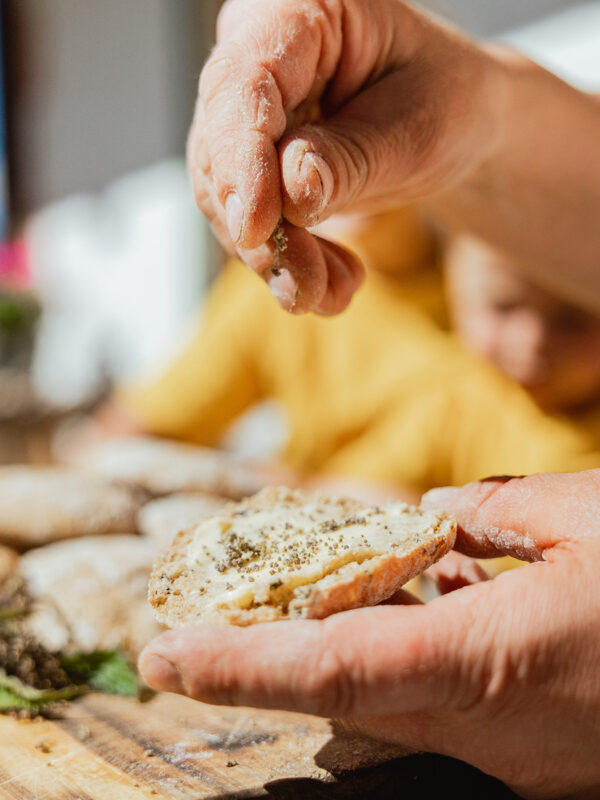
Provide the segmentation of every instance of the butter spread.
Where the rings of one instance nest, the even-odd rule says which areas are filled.
[[[298,506],[283,502],[270,509],[257,511],[245,509],[204,521],[196,527],[188,548],[187,561],[195,576],[194,593],[205,594],[208,605],[248,608],[257,603],[267,603],[286,606],[301,586],[313,583],[349,563],[359,564],[368,559],[391,552],[401,544],[411,548],[424,531],[435,526],[439,518],[435,513],[412,508],[403,503],[393,503],[386,506],[364,508],[350,515],[340,506],[333,504],[317,504]]]

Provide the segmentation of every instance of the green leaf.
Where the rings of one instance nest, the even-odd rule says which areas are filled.
[[[8,335],[22,333],[31,329],[36,319],[38,313],[31,301],[17,295],[10,295],[0,294],[0,329]]]
[[[13,607],[0,605],[0,623],[20,618],[26,616],[26,610],[21,607]]]
[[[17,710],[23,710],[29,713],[37,713],[53,703],[71,699],[82,694],[87,690],[85,686],[70,686],[60,689],[36,689],[24,683],[18,678],[14,676],[8,676],[2,668],[0,668],[0,711]]]
[[[137,696],[139,691],[139,683],[135,672],[125,657],[118,651],[95,651],[97,652],[64,655],[61,660],[62,666],[71,679],[84,682],[94,689],[101,692],[129,696]]]

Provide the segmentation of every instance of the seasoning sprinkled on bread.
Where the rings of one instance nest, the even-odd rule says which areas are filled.
[[[172,627],[202,622],[227,623],[241,625],[292,618],[322,618],[339,611],[380,603],[452,549],[457,524],[443,514],[398,503],[379,507],[344,498],[332,498],[284,489],[266,489],[244,502],[225,506],[218,515],[176,535],[171,548],[156,561],[150,580],[149,599],[159,621]]]

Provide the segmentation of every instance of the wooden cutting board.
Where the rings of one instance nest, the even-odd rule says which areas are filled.
[[[335,738],[327,721],[301,715],[240,709],[224,709],[203,705],[182,697],[158,694],[145,703],[119,697],[91,694],[70,705],[62,714],[51,720],[20,720],[0,716],[0,798],[51,798],[58,800],[139,800],[151,797],[163,797],[175,800],[199,800],[203,798],[268,796],[268,784],[288,779],[307,780],[324,785],[335,780],[328,768],[341,771],[388,760],[398,753],[392,748],[373,743],[353,754],[351,745],[344,754],[336,754]]]
[[[485,798],[516,797],[464,764],[437,756],[400,757],[406,754],[394,747],[346,734],[325,720],[302,715],[244,709],[226,709],[203,705],[182,697],[157,694],[145,703],[119,697],[91,694],[70,705],[53,719],[23,720],[0,716],[0,798],[23,800],[137,800],[157,798],[172,800],[234,799],[259,797],[286,798],[372,798],[430,798],[448,790],[449,780],[466,789],[472,784]]]

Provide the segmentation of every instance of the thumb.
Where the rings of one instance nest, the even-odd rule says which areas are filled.
[[[431,708],[467,705],[473,700],[463,694],[470,689],[469,682],[464,680],[465,634],[474,623],[474,608],[467,603],[459,614],[454,603],[444,606],[381,606],[337,614],[328,619],[260,624],[241,629],[227,626],[198,626],[167,632],[149,644],[140,656],[139,667],[146,682],[155,689],[180,693],[211,704],[236,705],[281,709],[338,718],[413,712]],[[477,662],[481,668],[481,643],[485,638],[482,633],[472,639],[477,643]]]
[[[458,523],[457,550],[474,557],[487,558],[508,555],[527,561],[538,561],[547,556],[547,552],[566,543],[577,542],[597,536],[597,510],[600,497],[600,469],[568,474],[541,474],[518,478],[491,478],[470,484],[461,489],[435,489],[423,496],[422,503],[425,507],[441,509],[454,516]]]
[[[409,124],[400,132],[397,120],[389,119],[390,90],[383,81],[358,95],[325,121],[318,124],[301,126],[288,132],[278,145],[282,181],[283,215],[298,227],[310,227],[349,207],[360,208],[360,204],[391,193],[395,195],[405,182],[409,168],[408,157],[415,158],[414,143],[408,146],[411,135]],[[383,124],[387,114],[389,124]]]
[[[362,90],[319,124],[305,125],[289,130],[278,143],[284,217],[299,227],[311,227],[346,209],[359,210],[364,207],[372,211],[374,203],[386,208],[392,200],[396,207],[424,197],[459,179],[472,166],[465,156],[464,136],[459,145],[445,138],[439,118],[438,88],[417,58]]]

